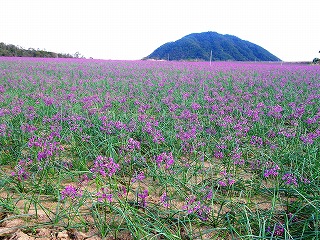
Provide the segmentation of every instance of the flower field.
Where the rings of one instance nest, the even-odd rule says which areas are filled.
[[[9,239],[18,231],[31,239],[42,235],[45,228],[53,239],[91,239],[320,239],[320,67],[316,66],[292,64],[215,62],[211,64],[200,62],[115,61],[65,59],[0,58],[0,239]]]

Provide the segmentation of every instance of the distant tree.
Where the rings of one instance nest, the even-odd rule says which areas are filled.
[[[73,55],[75,59],[76,58],[84,58],[84,57],[81,53],[77,52]]]
[[[69,54],[64,54],[51,52],[44,50],[40,50],[38,47],[37,50],[33,49],[34,48],[24,49],[20,46],[16,46],[12,44],[8,44],[8,45],[2,42],[0,44],[0,56],[4,56],[13,57],[13,56],[20,57],[33,57],[52,58],[57,58],[55,57],[64,58],[73,58],[73,56]],[[79,52],[77,57],[81,56]]]
[[[316,64],[320,63],[320,59],[318,58],[314,58],[313,61],[314,64]]]
[[[314,63],[312,64],[319,64],[320,63],[320,59],[318,58],[314,58],[312,62]],[[320,54],[320,51],[319,52]]]

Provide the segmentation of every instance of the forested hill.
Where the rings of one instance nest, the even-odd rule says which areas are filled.
[[[66,54],[51,52],[37,49],[37,50],[32,48],[26,49],[21,48],[23,47],[19,47],[12,44],[6,44],[2,42],[0,44],[0,56],[17,57],[32,57],[51,58],[70,58],[79,57],[80,54],[76,53],[75,55]]]
[[[280,61],[280,59],[263,48],[253,43],[241,39],[235,36],[229,35],[224,35],[214,32],[205,32],[201,33],[194,33],[186,36],[174,42],[168,42],[158,48],[152,53],[143,59],[172,60],[196,60],[209,61],[212,50],[212,61],[217,61]]]

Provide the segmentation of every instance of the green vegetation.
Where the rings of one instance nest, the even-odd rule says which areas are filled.
[[[41,50],[38,49],[36,50],[32,48],[26,49],[24,49],[21,47],[16,46],[12,44],[6,44],[2,42],[0,44],[0,56],[15,57],[31,57],[50,58],[78,58],[80,53],[76,53],[74,56],[69,54],[58,53]]]
[[[208,62],[144,61],[112,61],[69,59],[0,58],[0,239],[92,239],[146,239],[190,240],[195,239],[274,240],[278,239],[303,240],[320,239],[320,92],[319,86],[320,66],[301,64],[231,62],[214,62],[211,66]],[[17,238],[17,228],[25,238]]]
[[[224,35],[214,32],[205,32],[201,33],[194,33],[186,36],[174,42],[169,42],[161,46],[144,59],[183,60],[200,60],[209,61],[211,52],[212,50],[212,61],[280,61],[280,59],[261,47],[248,41],[243,40],[235,36],[229,35]]]

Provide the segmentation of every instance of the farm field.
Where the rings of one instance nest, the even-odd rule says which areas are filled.
[[[55,239],[320,239],[320,66],[274,63],[196,62],[112,61],[73,59],[0,58],[0,239],[10,239],[47,237]]]

